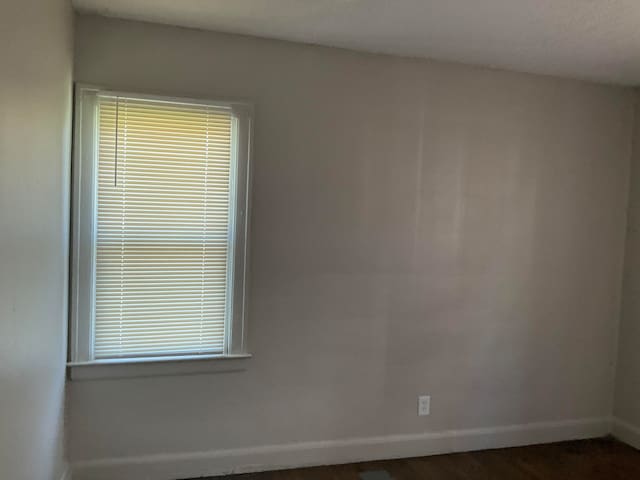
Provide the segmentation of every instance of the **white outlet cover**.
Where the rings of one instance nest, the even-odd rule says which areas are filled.
[[[418,399],[418,415],[421,416],[426,416],[430,414],[430,396],[419,396]]]

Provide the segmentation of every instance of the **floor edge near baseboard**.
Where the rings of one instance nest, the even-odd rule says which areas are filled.
[[[621,441],[637,449],[640,449],[640,427],[636,426],[617,417],[612,418],[612,436]]]
[[[165,480],[236,473],[264,471],[317,465],[338,464],[381,459],[401,458],[553,442],[567,440],[599,437],[610,433],[611,422],[609,418],[590,418],[574,420],[554,421],[484,428],[345,439],[294,443],[211,451],[146,455],[134,457],[122,457],[72,462],[73,480]]]

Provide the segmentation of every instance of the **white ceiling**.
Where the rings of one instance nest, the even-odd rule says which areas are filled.
[[[107,15],[162,23],[383,53],[439,59],[538,73],[640,86],[640,0],[73,0],[77,9]]]

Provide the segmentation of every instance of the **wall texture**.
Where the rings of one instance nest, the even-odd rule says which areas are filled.
[[[199,452],[274,444],[506,426],[577,419],[606,419],[611,411],[624,238],[632,120],[632,92],[598,85],[440,63],[397,58],[81,15],[77,20],[75,78],[79,81],[132,90],[190,96],[248,98],[256,103],[251,290],[249,340],[254,357],[246,371],[223,374],[73,382],[70,386],[70,454],[75,463],[152,454]],[[432,394],[432,415],[416,417],[416,396]]]
[[[64,382],[64,367],[66,359],[66,319],[68,228],[68,184],[72,71],[72,16],[70,2],[66,0],[10,0],[0,3],[0,411],[0,478],[15,480],[59,479],[64,467],[62,442]]]
[[[630,193],[627,232],[622,311],[619,340],[614,414],[618,423],[614,428],[614,433],[640,448],[640,283],[640,121],[640,92],[636,98],[636,117],[630,180]]]

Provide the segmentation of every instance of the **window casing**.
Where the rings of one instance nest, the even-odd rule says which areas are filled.
[[[246,354],[246,301],[252,107],[240,102],[219,102],[143,95],[77,85],[75,111],[71,329],[70,342],[70,365],[179,360],[241,356]]]

